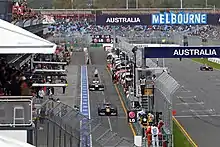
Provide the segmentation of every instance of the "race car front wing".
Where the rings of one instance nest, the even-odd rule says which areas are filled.
[[[104,91],[104,86],[102,85],[89,85],[89,90],[92,91]]]
[[[115,111],[106,112],[105,110],[101,110],[98,112],[99,116],[117,116],[117,111],[113,110]]]

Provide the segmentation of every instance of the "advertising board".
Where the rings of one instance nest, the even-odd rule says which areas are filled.
[[[220,25],[220,14],[197,13],[196,13],[181,12],[177,13],[156,13],[152,14],[134,15],[109,15],[105,14],[99,15],[96,16],[96,25],[125,25],[123,26],[130,25],[208,25],[206,24],[215,25]]]
[[[92,43],[113,43],[113,38],[111,38],[111,35],[94,35],[92,38]]]
[[[105,14],[101,15],[97,15],[96,20],[96,25],[143,25],[150,24],[151,20],[150,22],[150,15],[110,15]]]
[[[144,48],[145,52],[145,58],[200,58],[202,57],[207,58],[211,57],[210,58],[216,57],[219,58],[220,56],[220,45],[219,47],[215,46],[214,47],[210,46],[182,46],[178,47],[146,47]]]
[[[207,24],[207,14],[203,13],[187,13],[182,12],[178,13],[164,13],[152,14],[151,17],[151,24],[154,25],[176,25],[174,24],[181,25],[203,25]]]

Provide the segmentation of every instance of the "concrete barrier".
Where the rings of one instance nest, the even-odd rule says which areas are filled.
[[[215,63],[220,64],[220,58],[208,58],[208,61],[213,62]]]

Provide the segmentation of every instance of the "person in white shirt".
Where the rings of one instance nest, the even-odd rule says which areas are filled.
[[[39,90],[38,93],[39,98],[43,99],[45,95],[45,93],[43,89],[43,88]]]
[[[156,74],[152,75],[152,80],[155,81],[156,79],[156,75],[154,75]]]
[[[151,128],[152,140],[152,146],[155,147],[159,147],[159,140],[158,136],[159,134],[159,130],[157,126],[155,125],[154,124]]]
[[[94,76],[97,77],[98,77],[98,71],[95,67]]]
[[[141,76],[140,80],[140,84],[141,86],[145,86],[146,84],[146,78],[143,76]]]
[[[142,75],[139,81],[140,81],[140,85],[141,93],[142,97],[144,94],[145,87],[146,83],[146,78]]]

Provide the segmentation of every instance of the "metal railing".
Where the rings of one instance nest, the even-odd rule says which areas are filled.
[[[52,14],[50,13],[57,14],[70,14],[74,13],[78,14],[79,13],[92,14],[92,13],[94,14],[99,11],[100,11],[103,13],[113,14],[120,13],[129,14],[127,13],[133,14],[137,14],[156,13],[169,9],[169,10],[174,12],[178,11],[193,12],[197,12],[214,13],[218,13],[219,11],[219,9],[218,8],[212,9],[214,8],[181,8],[183,9],[177,8],[137,8],[139,9],[133,8],[128,8],[130,9],[122,8],[103,8],[101,9],[34,9],[35,11],[39,11],[43,14]]]

